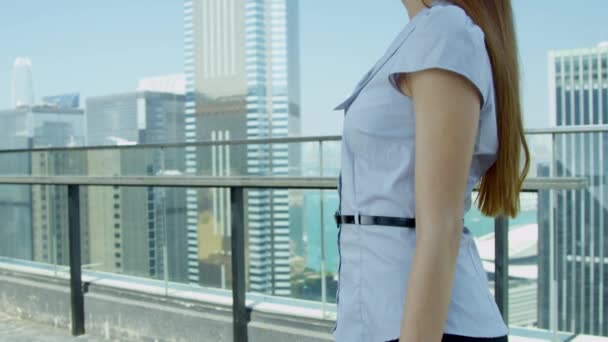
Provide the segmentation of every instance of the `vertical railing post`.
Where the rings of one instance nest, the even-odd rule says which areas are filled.
[[[244,208],[244,187],[233,187],[230,189],[231,199],[231,239],[232,283],[233,305],[233,342],[247,342],[248,338],[247,331],[247,324],[249,319],[247,313],[245,297],[246,293],[245,283],[245,241]]]
[[[326,258],[325,243],[324,208],[324,191],[322,188],[320,191],[320,218],[321,250],[321,291],[322,313],[322,317],[325,318],[326,316],[327,289],[326,280]],[[323,177],[323,170],[324,166],[323,157],[323,140],[319,140],[319,157],[320,173],[320,177]]]
[[[164,264],[163,271],[163,276],[164,284],[165,296],[168,297],[168,285],[169,281],[168,268],[168,257],[167,252],[168,250],[166,241],[167,237],[166,233],[165,232],[163,247],[163,266]],[[166,217],[166,210],[164,216]]]
[[[75,336],[83,335],[85,332],[84,319],[84,303],[81,273],[82,268],[81,261],[80,214],[79,185],[68,185],[68,207],[69,229],[69,247],[70,269],[70,283],[72,335]]]
[[[508,324],[508,293],[509,289],[508,266],[509,262],[508,247],[508,227],[509,223],[507,218],[503,216],[499,216],[495,218],[495,300],[506,324]]]

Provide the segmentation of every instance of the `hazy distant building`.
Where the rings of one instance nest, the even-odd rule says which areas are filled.
[[[549,200],[553,215],[544,218],[539,227],[539,248],[541,260],[539,264],[539,326],[548,327],[550,323],[549,303],[550,299],[549,229],[553,228],[555,233],[555,253],[557,304],[556,310],[558,330],[595,335],[608,335],[608,223],[608,133],[588,133],[584,134],[558,134],[553,137],[553,161],[550,176],[561,177],[583,177],[589,179],[589,188],[576,191],[557,191]],[[550,107],[551,121],[557,127],[584,125],[608,125],[608,45],[604,44],[594,48],[551,52],[549,58]]]
[[[105,270],[143,276],[160,277],[167,271],[171,280],[182,281],[187,280],[187,248],[185,191],[180,188],[160,189],[151,187],[141,188],[115,187],[91,188],[89,197],[90,223],[93,240],[101,242],[92,246],[92,257],[96,260],[103,260]],[[88,145],[129,145],[183,141],[184,127],[184,95],[153,92],[135,92],[115,95],[95,97],[86,99]],[[181,174],[184,170],[184,160],[183,149],[139,149],[119,150],[115,149],[88,152],[88,168],[93,175],[154,175]]]
[[[300,135],[299,23],[298,12],[299,2],[295,0],[184,0],[185,26],[186,116],[186,141],[272,138]],[[290,257],[292,253],[290,227],[302,237],[301,219],[290,222],[290,196],[287,190],[256,190],[248,190],[246,222],[249,240],[246,256],[248,260],[249,287],[252,291],[280,295],[290,295]],[[188,241],[192,248],[189,260],[193,266],[197,261],[204,273],[200,273],[200,283],[223,287],[225,283],[224,273],[229,266],[230,200],[228,190],[215,190],[189,191],[187,204],[198,209],[189,211],[189,232],[204,244],[214,241],[213,245],[197,246],[195,241]],[[276,176],[294,175],[296,165],[300,165],[301,154],[299,146],[284,144],[246,146],[223,146],[212,148],[190,148],[186,156],[186,169],[190,174],[199,173],[222,176],[238,174]],[[190,281],[199,281],[199,271],[192,267],[190,271]]]
[[[43,262],[67,263],[67,193],[65,187],[55,186],[13,186],[5,185],[0,187],[0,213],[5,219],[0,224],[0,255],[9,256]],[[0,149],[18,149],[38,147],[50,147],[81,146],[84,141],[84,111],[76,109],[59,109],[46,106],[38,106],[32,107],[22,106],[15,109],[0,111]],[[35,153],[10,153],[0,154],[0,172],[5,174],[34,175],[46,175],[84,172],[82,154],[37,152]],[[88,247],[86,242],[83,246],[83,260],[88,262]],[[88,240],[87,232],[83,230],[83,242]]]
[[[65,108],[78,109],[80,106],[80,93],[68,93],[65,94],[50,96],[43,97],[42,101],[44,105],[51,107],[60,108]]]
[[[14,108],[25,106],[32,106],[35,104],[32,74],[32,64],[29,58],[20,57],[15,60],[13,68],[12,83],[12,104]]]

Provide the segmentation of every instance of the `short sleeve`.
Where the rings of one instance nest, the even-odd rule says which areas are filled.
[[[397,81],[399,74],[438,68],[460,74],[470,81],[478,90],[482,97],[482,108],[485,104],[491,87],[492,71],[484,41],[484,33],[468,16],[462,9],[454,5],[432,7],[418,23],[413,32],[395,54],[389,67],[389,81],[392,87],[400,91]]]

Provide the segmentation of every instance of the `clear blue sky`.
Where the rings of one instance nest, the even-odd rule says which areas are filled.
[[[141,77],[183,72],[183,5],[181,0],[106,0],[102,1],[62,0],[49,1],[31,0],[2,1],[0,7],[0,109],[9,107],[12,62],[20,55],[32,58],[35,93],[37,99],[47,95],[78,91],[85,97],[130,91],[134,90]],[[395,35],[408,20],[400,0],[301,0],[301,27],[303,134],[340,134],[342,118],[340,113],[330,111],[352,88],[365,71],[379,58]],[[589,47],[608,39],[606,20],[608,0],[514,0],[523,72],[525,122],[528,127],[547,127],[547,52],[551,49]]]

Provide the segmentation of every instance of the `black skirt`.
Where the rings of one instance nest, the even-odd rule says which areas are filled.
[[[489,338],[485,338],[471,337],[458,335],[448,334],[444,334],[441,341],[444,342],[508,342],[508,335],[503,336],[499,337]],[[399,339],[395,339],[385,342],[399,342]]]

